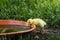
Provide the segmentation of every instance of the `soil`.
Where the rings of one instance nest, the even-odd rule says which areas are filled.
[[[60,40],[60,30],[56,29],[45,29],[46,33],[45,35],[40,34],[40,31],[38,31],[36,35],[33,37],[38,39],[41,40],[39,39],[43,40],[41,39],[47,40],[51,39],[49,40],[54,39],[54,40],[57,39],[55,40],[59,39]]]
[[[48,34],[53,34],[51,35],[55,34],[56,36],[56,34],[60,35],[60,30],[56,29],[45,29],[47,35]],[[40,33],[40,31],[37,31],[37,33]]]
[[[60,30],[56,29],[46,29],[46,34],[58,35],[60,35]]]

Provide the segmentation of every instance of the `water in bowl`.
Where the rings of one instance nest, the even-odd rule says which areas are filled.
[[[15,32],[24,31],[30,29],[32,27],[24,26],[14,25],[16,26],[10,25],[11,26],[4,25],[6,26],[0,26],[1,28],[0,29],[0,33],[4,33]]]

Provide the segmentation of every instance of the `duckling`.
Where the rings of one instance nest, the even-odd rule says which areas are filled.
[[[34,25],[38,28],[37,29],[39,28],[43,31],[40,33],[45,34],[45,30],[44,26],[46,25],[46,22],[41,19],[37,18],[33,19],[29,19],[27,20],[28,26]]]

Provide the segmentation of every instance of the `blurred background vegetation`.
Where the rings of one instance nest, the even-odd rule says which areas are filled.
[[[50,28],[59,28],[60,26],[59,22],[60,24],[60,0],[0,0],[0,19],[8,19],[21,20],[25,21],[30,18],[41,18],[47,22],[47,27]]]

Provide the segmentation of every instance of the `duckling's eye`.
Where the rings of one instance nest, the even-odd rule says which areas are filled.
[[[30,20],[29,23],[31,23]]]

